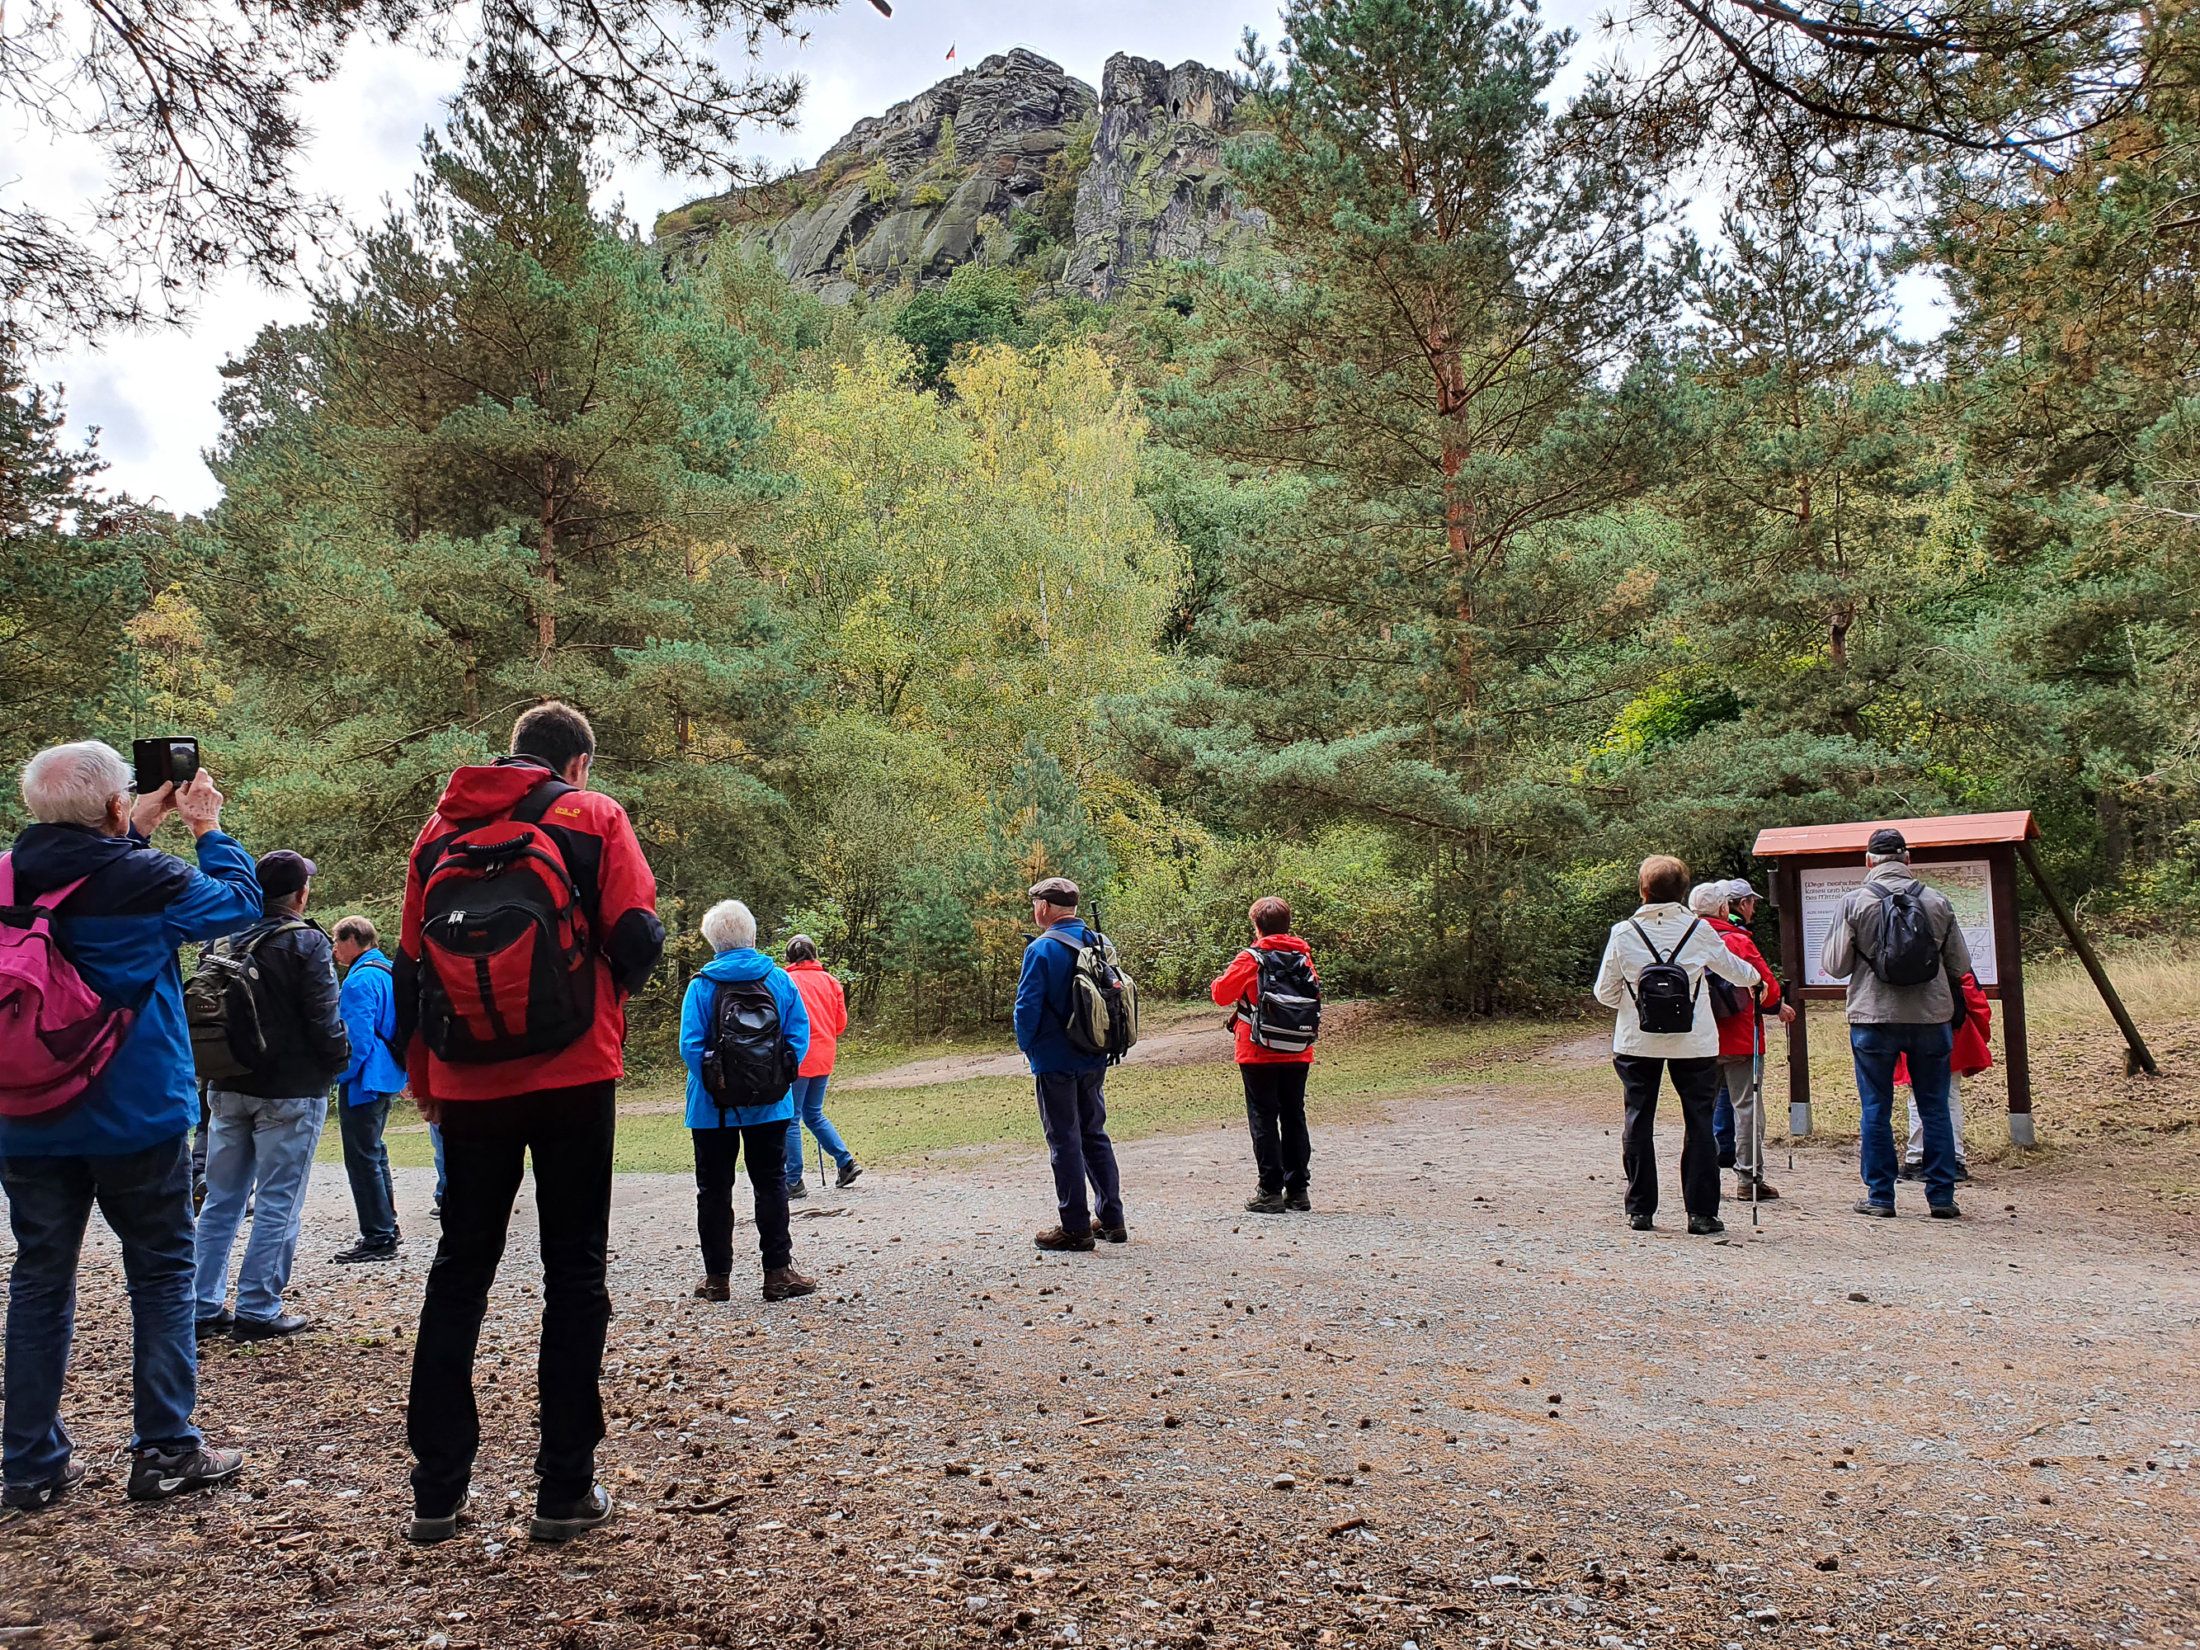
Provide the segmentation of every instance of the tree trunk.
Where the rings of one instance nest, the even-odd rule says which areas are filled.
[[[1472,582],[1474,546],[1470,507],[1459,481],[1468,452],[1460,440],[1458,420],[1467,403],[1461,363],[1443,327],[1434,324],[1428,334],[1430,356],[1437,382],[1437,410],[1443,425],[1440,463],[1447,546],[1459,584],[1454,613],[1458,623],[1458,690],[1462,706],[1471,709],[1476,701],[1474,645],[1470,633],[1476,614]]]

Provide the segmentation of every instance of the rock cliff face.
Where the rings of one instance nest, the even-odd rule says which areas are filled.
[[[1044,58],[1020,49],[993,57],[852,128],[807,171],[773,186],[697,201],[658,220],[657,242],[675,262],[693,262],[722,234],[764,246],[787,277],[837,302],[878,284],[937,285],[965,263],[1033,266],[1060,289],[1105,299],[1153,260],[1216,257],[1230,236],[1261,228],[1261,216],[1237,205],[1220,159],[1239,96],[1228,76],[1189,61],[1175,69],[1120,53],[1107,62],[1100,95]]]

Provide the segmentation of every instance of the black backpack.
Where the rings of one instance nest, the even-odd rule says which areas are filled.
[[[1879,956],[1864,955],[1867,964],[1879,979],[1890,986],[1913,987],[1929,984],[1942,970],[1941,943],[1933,934],[1929,913],[1923,899],[1924,885],[1914,880],[1899,887],[1890,883],[1865,884],[1879,900],[1883,916]]]
[[[1629,922],[1650,952],[1652,962],[1641,971],[1630,991],[1637,1005],[1639,1030],[1649,1034],[1684,1034],[1693,1028],[1697,989],[1692,987],[1686,970],[1676,960],[1700,924],[1700,917],[1692,921],[1670,953],[1663,957],[1639,923],[1630,917]]]
[[[268,1062],[275,1011],[267,992],[258,955],[261,947],[275,936],[310,926],[300,918],[260,923],[238,934],[215,939],[202,950],[196,970],[184,990],[186,1019],[197,1076],[217,1085],[253,1074]]]
[[[705,1093],[719,1109],[722,1128],[726,1110],[772,1105],[789,1090],[801,1062],[782,1026],[778,1004],[766,976],[750,981],[717,982],[705,1034],[699,1078]]]
[[[1253,947],[1258,969],[1253,997],[1239,1004],[1236,1017],[1245,1023],[1252,1044],[1275,1052],[1300,1053],[1311,1047],[1319,1035],[1322,1002],[1321,993],[1308,956],[1302,952],[1266,947]]]

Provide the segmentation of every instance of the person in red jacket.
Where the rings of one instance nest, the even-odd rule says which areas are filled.
[[[1248,912],[1254,931],[1253,947],[1240,952],[1210,989],[1215,1004],[1234,1008],[1236,1051],[1259,1178],[1256,1195],[1245,1204],[1249,1212],[1309,1211],[1310,1140],[1306,1118],[1305,1093],[1319,1006],[1319,989],[1308,943],[1288,932],[1292,914],[1286,901],[1269,895],[1254,902]],[[1269,992],[1312,1007],[1311,1023],[1303,1007],[1275,1016],[1278,1029],[1255,1036],[1254,1010],[1261,993],[1264,959],[1269,965]]]
[[[530,708],[513,727],[510,756],[454,773],[410,855],[394,977],[399,1047],[423,1118],[443,1131],[446,1177],[441,1238],[426,1286],[412,1367],[407,1422],[415,1513],[407,1535],[421,1543],[449,1539],[465,1507],[480,1432],[472,1382],[478,1336],[525,1165],[532,1157],[544,1274],[535,1539],[568,1540],[610,1517],[611,1499],[594,1478],[594,1451],[605,1432],[599,1381],[609,1310],[606,1277],[616,1082],[623,1075],[624,1003],[654,969],[664,946],[653,877],[624,809],[588,785],[596,738],[580,711],[552,701]]]
[[[1954,1029],[1949,1090],[1949,1109],[1957,1160],[1955,1179],[1959,1182],[1969,1181],[1960,1094],[1961,1081],[1993,1066],[1990,1050],[1991,1006],[1973,973],[1965,973],[1960,981],[1966,1008],[1964,1021]],[[1899,1178],[1914,1180],[1923,1179],[1923,1128],[1913,1089],[1909,1099],[1909,1133]],[[1898,1057],[1892,1081],[1906,1085],[1909,1081],[1906,1060]]]
[[[786,944],[786,971],[801,997],[809,1019],[810,1039],[792,1091],[798,1113],[787,1134],[786,1173],[789,1197],[806,1197],[801,1135],[805,1125],[836,1162],[838,1188],[851,1186],[863,1170],[823,1112],[823,1100],[837,1054],[837,1037],[847,1029],[848,1017],[843,985],[822,966],[816,944],[807,934],[796,934]]]
[[[1763,1045],[1762,1016],[1775,1011],[1784,1025],[1796,1017],[1792,1006],[1782,1002],[1778,980],[1745,926],[1732,919],[1733,882],[1701,883],[1691,890],[1690,905],[1720,936],[1730,952],[1752,965],[1764,983],[1754,1002],[1733,989],[1707,985],[1718,1030],[1721,1073],[1734,1114],[1735,1160],[1738,1199],[1772,1200],[1780,1195],[1765,1179],[1757,1153],[1761,1134],[1759,1111],[1762,1103],[1759,1058]],[[1735,1012],[1720,1013],[1723,1000],[1732,1000]]]

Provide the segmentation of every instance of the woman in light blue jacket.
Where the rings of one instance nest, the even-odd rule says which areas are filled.
[[[693,1140],[704,1279],[694,1292],[699,1299],[729,1300],[733,1226],[732,1191],[738,1158],[746,1156],[762,1253],[764,1300],[778,1301],[815,1292],[815,1282],[794,1270],[784,1167],[787,1131],[796,1116],[791,1088],[811,1034],[801,995],[785,971],[756,948],[756,919],[744,903],[728,899],[711,907],[699,927],[716,954],[691,982],[683,1006],[680,1051],[688,1069],[686,1119]]]

